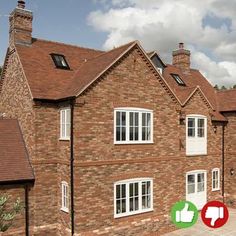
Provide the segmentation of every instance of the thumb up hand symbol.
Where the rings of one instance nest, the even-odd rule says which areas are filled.
[[[187,223],[193,222],[192,221],[194,217],[194,211],[190,211],[188,210],[189,206],[188,202],[187,204],[186,202],[184,208],[180,211],[176,211],[176,222],[180,222]]]

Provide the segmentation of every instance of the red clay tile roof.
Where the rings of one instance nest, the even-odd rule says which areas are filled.
[[[55,100],[76,96],[89,86],[94,81],[106,71],[110,67],[126,52],[138,42],[132,42],[107,52],[85,48],[54,42],[34,38],[31,46],[16,45],[16,48],[25,72],[33,98]],[[218,116],[217,107],[218,95],[213,87],[199,71],[191,69],[189,74],[183,74],[180,69],[172,65],[166,65],[163,75],[165,81],[179,101],[183,106],[197,89],[202,93],[210,107],[214,110],[216,110],[215,114],[218,118],[222,118],[220,114]],[[72,70],[67,70],[57,69],[50,55],[52,53],[63,54],[65,57],[71,69]],[[170,73],[178,74],[187,86],[186,87],[180,86],[175,82]],[[157,53],[155,52],[151,52],[146,54],[151,57]],[[224,99],[228,96],[220,96]],[[224,104],[223,101],[219,104]]]
[[[205,77],[197,70],[191,69],[189,74],[184,74],[180,69],[175,66],[171,65],[168,64],[164,71],[163,75],[167,82],[181,102],[183,104],[185,103],[188,98],[194,91],[197,87],[199,87],[209,102],[209,104],[213,109],[217,109],[216,96],[216,92],[215,90]],[[178,74],[182,80],[183,80],[186,85],[187,86],[179,86],[176,82],[171,75],[172,74]]]
[[[212,109],[211,116],[212,116],[212,120],[217,121],[226,121],[226,119],[223,115],[219,113],[218,106],[218,99],[217,92],[208,81],[198,70],[192,69],[191,68],[190,73],[186,74],[181,71],[180,69],[175,66],[171,65],[168,64],[163,73],[164,78],[179,100],[182,105],[184,105],[192,95],[198,89],[202,94],[204,98],[209,105]],[[182,80],[183,80],[186,85],[187,86],[182,86],[178,85],[171,75],[172,74],[178,74]]]
[[[232,90],[217,91],[218,99],[218,109],[222,112],[232,111],[236,111],[236,89],[230,89]]]
[[[136,43],[132,42],[107,52],[106,52],[59,43],[38,39],[34,39],[32,45],[29,47],[22,45],[17,45],[16,48],[23,66],[33,98],[40,99],[58,100],[61,99],[75,96],[87,86],[92,83],[99,74],[105,70],[130,47]],[[52,53],[60,54],[64,55],[70,67],[70,70],[57,69],[50,55]]]
[[[74,74],[77,70],[85,61],[104,53],[101,51],[85,48],[54,42],[38,39],[33,39],[33,42],[31,46],[17,45],[16,48],[23,66],[24,70],[33,98],[52,99],[56,100],[56,99],[60,98],[62,93],[64,93],[65,87],[68,87],[73,79]],[[69,65],[71,70],[57,69],[50,55],[52,53],[63,54],[65,57]]]
[[[29,182],[34,180],[34,176],[32,167],[31,167],[28,155],[23,139],[19,125],[17,120],[7,119],[0,119],[0,183],[24,181]]]

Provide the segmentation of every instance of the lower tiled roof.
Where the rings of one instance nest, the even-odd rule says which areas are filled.
[[[236,89],[233,89],[229,90],[219,91],[217,92],[218,98],[218,108],[221,112],[236,111]]]
[[[25,145],[18,121],[13,119],[0,119],[0,184],[4,182],[4,183],[17,182],[30,182],[34,180],[34,175],[33,170],[30,163],[28,154]]]

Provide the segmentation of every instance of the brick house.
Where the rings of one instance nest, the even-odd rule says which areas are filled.
[[[139,42],[135,41],[106,52],[34,38],[32,36],[32,27],[33,13],[25,8],[24,1],[18,1],[18,5],[10,15],[10,30],[9,43],[0,83],[0,112],[4,112],[9,119],[18,119],[25,142],[35,178],[34,186],[29,190],[29,235],[157,235],[174,229],[169,218],[170,208],[176,201],[186,199],[195,203],[199,210],[209,200],[223,200],[233,206],[236,198],[236,190],[234,169],[236,112],[236,91],[217,92],[200,72],[190,67],[190,51],[185,49],[182,42],[177,50],[173,51],[173,65],[166,64],[156,52],[146,53]],[[19,225],[6,234],[24,235],[24,230]]]

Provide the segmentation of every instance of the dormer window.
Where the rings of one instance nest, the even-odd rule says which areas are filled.
[[[171,75],[177,83],[178,85],[182,86],[186,86],[186,85],[183,80],[182,80],[178,74],[171,74]]]
[[[66,60],[64,55],[58,54],[51,54],[51,56],[53,60],[56,67],[57,68],[61,69],[65,69],[69,70],[70,68]]]

